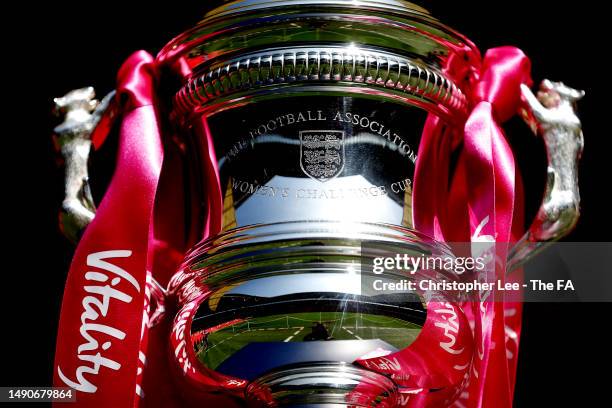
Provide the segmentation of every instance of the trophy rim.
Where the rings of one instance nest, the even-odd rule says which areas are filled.
[[[239,56],[233,59],[218,61],[202,72],[189,78],[174,97],[175,111],[179,116],[187,118],[192,115],[213,114],[228,108],[223,101],[227,99],[245,103],[253,94],[271,92],[277,97],[298,92],[319,92],[322,85],[324,90],[364,96],[369,94],[417,106],[445,117],[450,121],[463,119],[467,110],[467,98],[458,85],[441,71],[400,55],[366,48],[334,46],[276,48]],[[253,72],[259,79],[259,83],[253,83]],[[290,66],[291,77],[285,73]],[[314,67],[307,66],[312,59]]]
[[[202,22],[215,18],[241,13],[247,13],[256,10],[293,6],[355,6],[369,8],[377,8],[386,10],[399,11],[403,13],[409,13],[420,14],[434,19],[428,10],[412,2],[401,0],[334,0],[332,1],[322,0],[234,0],[214,8],[207,12],[202,20]]]
[[[436,42],[439,46],[448,50],[448,56],[462,50],[479,58],[480,52],[477,46],[467,37],[434,17],[425,9],[412,3],[401,0],[335,0],[331,1],[315,0],[237,0],[226,3],[207,12],[204,17],[194,26],[176,36],[165,45],[157,55],[156,59],[159,64],[172,66],[178,62],[180,58],[188,55],[199,45],[207,41],[212,41],[225,33],[227,24],[232,21],[238,21],[240,26],[248,26],[247,22],[239,20],[254,13],[278,11],[287,13],[300,7],[326,10],[343,9],[353,12],[379,12],[390,20],[401,19],[414,23],[413,29]],[[203,62],[217,57],[224,54],[218,51],[207,55],[202,55],[197,58]],[[424,59],[428,56],[422,55]]]

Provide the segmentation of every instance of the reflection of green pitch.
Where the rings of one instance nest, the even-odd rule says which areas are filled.
[[[248,344],[255,342],[288,342],[303,341],[305,336],[311,333],[311,326],[317,322],[323,322],[332,340],[353,340],[380,339],[399,349],[405,348],[415,340],[422,326],[395,318],[368,314],[331,312],[296,313],[289,315],[276,315],[250,319],[210,334],[207,339],[208,346],[204,344],[197,354],[199,359],[208,367],[213,369],[219,366],[224,360],[238,351]]]

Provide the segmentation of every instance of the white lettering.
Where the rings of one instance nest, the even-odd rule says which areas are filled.
[[[58,365],[57,369],[58,375],[63,382],[70,387],[85,393],[95,393],[98,387],[84,376],[87,375],[98,375],[100,367],[105,367],[115,371],[121,369],[121,364],[115,361],[102,356],[99,350],[107,351],[112,345],[112,340],[107,340],[100,345],[93,333],[99,333],[118,340],[123,340],[126,335],[122,330],[106,325],[95,322],[101,317],[106,317],[112,300],[117,300],[124,303],[130,303],[133,297],[115,288],[123,281],[128,282],[139,294],[140,286],[135,278],[125,270],[104,260],[108,258],[127,258],[132,255],[132,251],[126,250],[115,250],[92,253],[87,258],[87,266],[96,268],[107,273],[96,271],[87,271],[84,276],[86,280],[91,282],[106,283],[110,278],[110,283],[103,286],[83,286],[84,290],[88,295],[83,298],[82,305],[84,310],[81,316],[81,325],[79,331],[85,342],[80,345],[77,350],[77,359],[91,364],[77,367],[75,374],[76,380],[72,380],[66,376]],[[98,351],[94,354],[83,354],[91,351]]]

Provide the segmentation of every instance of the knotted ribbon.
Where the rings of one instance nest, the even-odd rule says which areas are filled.
[[[420,146],[415,176],[413,202],[415,227],[439,241],[456,242],[468,240],[472,242],[495,242],[495,252],[498,260],[493,267],[496,278],[503,282],[505,274],[506,245],[513,240],[512,225],[517,197],[515,186],[515,166],[513,154],[500,125],[518,111],[521,100],[520,83],[531,84],[529,59],[519,50],[513,47],[501,47],[488,50],[482,62],[480,72],[475,74],[468,90],[472,109],[464,127],[456,166],[452,162],[453,144],[457,139],[456,133],[433,114],[428,118]],[[513,377],[510,368],[515,366],[506,362],[506,322],[503,302],[484,299],[464,306],[465,312],[472,318],[476,348],[469,385],[460,402],[471,407],[511,406]],[[514,316],[513,324],[517,334],[520,318]]]
[[[119,134],[119,147],[115,173],[93,221],[86,230],[75,253],[67,279],[59,324],[54,371],[54,386],[71,386],[77,393],[77,406],[98,407],[118,407],[133,406],[136,400],[137,374],[141,342],[147,273],[152,269],[153,211],[163,155],[155,99],[153,57],[140,50],[127,59],[119,73],[116,102],[122,117]]]

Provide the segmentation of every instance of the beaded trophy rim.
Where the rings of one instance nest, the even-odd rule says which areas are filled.
[[[372,49],[349,46],[331,46],[319,47],[306,46],[302,47],[276,48],[252,53],[221,61],[215,61],[210,67],[202,69],[199,74],[192,76],[176,93],[174,101],[177,114],[185,115],[214,104],[218,99],[255,90],[277,90],[281,87],[311,84],[328,84],[349,85],[396,93],[400,95],[412,97],[427,104],[440,106],[454,115],[465,113],[467,106],[467,98],[458,86],[449,78],[441,72],[404,56]]]

